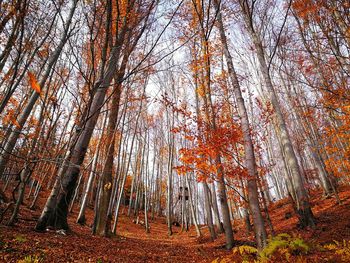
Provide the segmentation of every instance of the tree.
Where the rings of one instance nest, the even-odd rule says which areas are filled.
[[[104,103],[106,93],[117,71],[118,64],[126,39],[127,32],[132,28],[136,29],[134,24],[130,23],[130,15],[138,9],[139,3],[135,1],[129,1],[124,3],[123,10],[117,10],[121,13],[117,13],[117,27],[119,27],[114,37],[106,33],[104,50],[101,52],[105,58],[110,41],[114,44],[110,48],[110,53],[108,57],[108,62],[105,71],[103,65],[101,68],[101,74],[93,89],[95,93],[87,111],[86,120],[81,128],[82,129],[76,141],[72,146],[71,150],[70,165],[62,179],[61,186],[62,188],[58,195],[53,195],[47,202],[42,214],[37,223],[36,230],[45,230],[47,225],[53,224],[57,228],[68,229],[67,217],[68,205],[71,199],[79,173],[79,168],[83,161],[87,150],[88,145],[99,115],[101,109]],[[150,1],[147,6],[144,17],[140,16],[136,22],[142,24],[140,34],[143,33],[148,22],[148,18],[155,6],[155,1]]]
[[[300,225],[304,227],[308,226],[315,227],[315,220],[311,208],[308,196],[304,186],[302,177],[299,168],[297,158],[295,154],[281,109],[271,78],[269,71],[269,65],[266,59],[262,41],[255,27],[253,19],[253,15],[255,11],[255,1],[244,0],[239,2],[245,25],[254,45],[259,64],[260,70],[264,80],[264,83],[267,89],[267,94],[275,112],[277,125],[280,133],[283,150],[294,181],[294,185],[296,193],[296,207],[299,217]]]
[[[259,248],[265,247],[267,236],[262,215],[260,210],[258,194],[257,179],[257,170],[253,144],[249,124],[249,120],[237,75],[233,63],[232,57],[229,50],[223,23],[219,4],[217,0],[214,0],[215,7],[218,11],[218,15],[217,18],[220,35],[221,40],[229,74],[235,94],[238,112],[240,117],[244,141],[245,159],[245,165],[248,171],[248,193],[250,210],[252,215],[255,232],[256,240]]]

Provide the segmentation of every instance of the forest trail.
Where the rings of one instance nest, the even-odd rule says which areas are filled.
[[[0,0],[0,262],[30,263],[49,262],[206,262],[217,263],[240,262],[269,263],[350,262],[350,1],[280,0],[259,1],[255,0],[194,0],[190,1],[122,0]],[[167,235],[174,220],[189,223],[189,231],[174,225],[172,236]],[[115,219],[119,222],[116,235],[106,238]],[[139,217],[144,224],[134,224],[135,217]],[[125,214],[127,210],[135,213],[130,217]],[[151,218],[152,212],[160,216]]]
[[[89,224],[92,222],[93,212],[90,208],[87,212],[88,225],[82,226],[75,223],[77,210],[70,214],[69,221],[72,232],[62,235],[52,231],[41,233],[34,232],[35,219],[40,215],[40,208],[32,212],[24,205],[15,227],[0,226],[0,233],[1,247],[0,262],[15,262],[26,257],[38,258],[43,262],[211,262],[217,258],[226,256],[232,253],[224,249],[225,240],[222,235],[214,242],[210,242],[208,230],[203,226],[204,237],[197,239],[194,228],[187,232],[181,232],[181,227],[174,227],[174,234],[168,237],[165,218],[161,217],[150,221],[151,229],[148,235],[142,225],[133,223],[131,219],[127,217],[122,209],[123,214],[120,219],[117,236],[112,238],[104,238],[91,235]],[[316,230],[301,230],[296,227],[297,217],[285,218],[286,213],[291,212],[291,206],[284,200],[278,202],[269,207],[276,233],[286,233],[300,236],[309,243],[321,245],[336,241],[350,240],[350,189],[344,189],[340,194],[342,206],[337,205],[335,198],[328,199],[320,198],[312,199],[314,210],[318,223]],[[236,230],[235,237],[240,244],[254,240],[253,235],[247,235],[241,222],[236,219],[234,227]],[[309,262],[326,262],[331,253],[311,252],[307,257]],[[46,198],[42,198],[41,203]]]
[[[77,215],[77,209],[72,212],[69,217],[69,223],[72,231],[64,235],[60,234],[53,230],[45,233],[38,233],[33,230],[37,219],[40,214],[40,208],[34,211],[30,210],[24,205],[19,216],[19,220],[15,226],[11,227],[0,225],[0,239],[1,243],[0,262],[15,262],[30,256],[40,258],[44,262],[209,262],[220,256],[224,255],[227,252],[221,248],[225,240],[221,238],[214,243],[208,243],[206,238],[197,239],[194,228],[187,232],[181,232],[181,227],[173,227],[173,235],[169,237],[167,234],[167,228],[165,218],[156,218],[150,221],[151,228],[149,233],[147,234],[144,227],[140,224],[136,224],[122,212],[118,225],[117,236],[110,238],[105,238],[92,235],[90,227],[93,217],[93,210],[87,209],[87,225],[81,226],[75,222]],[[42,206],[45,198],[41,198],[39,206]],[[206,228],[203,227],[204,233]]]
[[[350,1],[280,0],[259,1],[255,0],[194,0],[190,1],[122,0],[0,0],[0,262],[30,263],[57,262],[206,262],[217,263],[240,262],[269,263],[350,262]],[[189,223],[189,231],[174,225],[172,236],[167,236],[174,219],[183,224]],[[116,235],[106,238],[114,220],[119,220]],[[135,217],[140,217],[142,224],[135,224]],[[126,215],[126,210],[134,212],[131,217]],[[160,216],[153,219],[152,212]]]

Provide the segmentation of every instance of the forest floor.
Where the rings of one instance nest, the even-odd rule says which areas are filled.
[[[29,210],[24,203],[19,214],[19,219],[15,226],[11,227],[0,225],[0,262],[17,262],[25,257],[33,259],[41,259],[37,262],[210,262],[218,258],[224,257],[233,253],[224,248],[225,241],[223,234],[214,242],[210,242],[208,229],[202,226],[204,237],[197,239],[194,227],[188,232],[181,232],[181,227],[174,227],[174,234],[168,237],[165,218],[157,218],[150,221],[150,233],[146,234],[143,226],[134,224],[131,219],[122,214],[118,227],[118,236],[111,238],[97,237],[92,235],[89,226],[81,226],[75,223],[77,215],[77,208],[70,214],[69,221],[72,231],[64,235],[51,231],[44,233],[38,233],[33,230],[36,220],[40,216],[41,209]],[[286,215],[293,210],[286,200],[279,201],[269,207],[271,217],[276,233],[286,233],[300,236],[310,244],[319,245],[329,244],[335,240],[339,241],[350,240],[350,188],[341,189],[340,196],[343,204],[339,206],[334,198],[324,199],[320,197],[312,200],[313,211],[317,220],[317,229],[311,229],[301,230],[297,228],[297,220],[296,216],[286,219]],[[254,239],[253,235],[246,235],[243,223],[237,219],[234,223],[235,237],[238,245],[247,243],[248,245]],[[310,251],[305,262],[340,262],[328,259],[333,256],[328,252]],[[88,225],[92,222],[93,211],[89,209],[87,213]],[[41,208],[44,203],[44,198],[38,201]]]

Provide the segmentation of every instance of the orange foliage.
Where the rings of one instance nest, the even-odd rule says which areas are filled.
[[[29,83],[33,90],[34,90],[38,93],[40,94],[41,90],[39,83],[38,83],[36,78],[34,74],[32,72],[28,72]]]
[[[339,50],[349,48],[349,42],[347,38],[349,30],[341,16],[348,14],[350,5],[348,1],[326,1],[304,0],[295,0],[292,6],[296,14],[302,22],[302,29],[304,36],[313,35],[313,41],[307,44],[308,51],[309,55],[299,55],[298,62],[298,67],[304,76],[314,89],[316,96],[316,104],[322,110],[309,107],[303,112],[303,117],[317,128],[319,133],[317,149],[323,156],[327,171],[332,175],[338,177],[342,176],[350,171],[350,136],[349,132],[350,128],[350,114],[349,107],[350,103],[349,90],[349,83],[347,62],[341,58],[341,51],[338,53],[333,53],[335,36],[345,39],[343,42],[337,43]]]

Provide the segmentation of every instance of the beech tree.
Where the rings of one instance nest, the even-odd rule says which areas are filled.
[[[279,234],[281,228],[276,226],[276,211],[283,211],[276,202],[289,204],[291,210],[283,213],[286,221],[295,215],[300,222],[294,226],[306,229],[318,227],[315,215],[321,218],[317,204],[314,209],[311,204],[327,198],[336,205],[345,202],[343,188],[349,184],[350,159],[349,40],[349,3],[345,1],[315,1],[311,0],[265,1],[248,0],[222,1],[91,0],[87,1],[71,0],[0,0],[0,186],[0,223],[20,227],[28,209],[41,213],[34,230],[42,232],[55,228],[57,234],[66,235],[72,215],[80,226],[91,229],[92,235],[108,237],[125,233],[124,224],[136,224],[148,239],[158,232],[161,220],[165,240],[176,239],[176,235],[196,235],[202,242],[224,242],[228,250],[236,245],[234,232],[246,233],[248,240],[254,232],[257,251],[264,250],[270,240],[266,236]]]
[[[76,9],[78,1],[72,1],[72,6],[69,12],[68,18],[66,24],[65,22],[64,30],[59,43],[55,50],[49,58],[48,62],[40,82],[37,82],[35,76],[31,75],[32,76],[29,81],[31,86],[33,89],[31,93],[30,98],[21,113],[17,118],[15,128],[9,135],[4,146],[3,153],[0,159],[0,174],[2,174],[6,166],[9,157],[15,145],[20,133],[32,110],[36,102],[40,96],[41,91],[49,77],[50,73],[53,69],[53,67],[56,63],[72,31],[70,28],[74,13]]]
[[[102,52],[102,64],[100,68],[100,74],[99,79],[95,84],[93,89],[95,93],[86,115],[86,122],[82,122],[81,132],[71,148],[71,156],[69,156],[69,162],[71,163],[62,179],[61,185],[63,190],[58,193],[52,192],[49,198],[41,216],[38,221],[36,228],[38,230],[45,230],[47,225],[53,224],[57,228],[68,229],[67,219],[68,205],[71,199],[79,173],[79,167],[84,159],[86,151],[102,105],[103,105],[106,92],[115,75],[118,66],[118,62],[122,53],[122,48],[125,44],[127,31],[132,28],[137,29],[129,21],[132,12],[136,12],[143,6],[134,1],[127,1],[124,5],[117,15],[117,21],[115,37],[111,39],[110,35],[106,34],[104,49]],[[151,1],[146,7],[145,13],[145,17],[136,18],[137,23],[141,23],[141,30],[140,34],[142,34],[148,22],[148,18],[155,6],[155,2]],[[107,51],[110,47],[110,53],[107,60]],[[103,61],[108,61],[105,68]],[[112,9],[112,5],[108,5],[108,9]],[[109,46],[110,40],[114,45]]]
[[[228,70],[234,91],[238,108],[238,113],[241,119],[242,130],[244,138],[245,160],[245,164],[249,173],[248,182],[248,191],[250,210],[252,215],[256,238],[259,247],[261,248],[266,245],[267,236],[262,215],[260,211],[257,182],[257,170],[253,144],[251,136],[247,111],[242,94],[238,78],[234,67],[233,62],[228,46],[227,40],[221,15],[220,7],[218,1],[214,1],[216,9],[218,9],[218,23],[221,41],[222,43]]]
[[[298,212],[301,225],[315,227],[315,221],[304,185],[297,159],[291,142],[290,137],[281,109],[280,104],[276,95],[274,86],[272,82],[269,70],[269,61],[267,61],[261,37],[254,24],[253,16],[256,10],[256,1],[239,1],[245,25],[254,45],[260,68],[260,71],[264,80],[268,96],[275,112],[277,125],[280,133],[283,150],[294,181],[294,185],[296,192],[296,209]],[[287,11],[288,13],[289,7]]]

